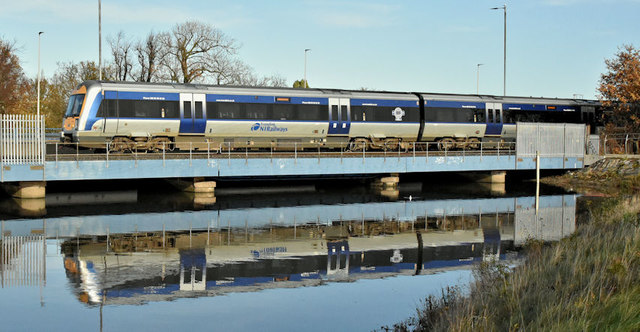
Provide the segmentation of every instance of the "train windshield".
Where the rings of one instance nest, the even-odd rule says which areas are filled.
[[[67,109],[65,113],[65,117],[71,117],[71,116],[75,117],[80,115],[81,108],[84,100],[85,95],[83,94],[75,94],[70,97]]]

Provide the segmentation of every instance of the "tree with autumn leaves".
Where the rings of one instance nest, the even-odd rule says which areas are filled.
[[[599,98],[605,110],[605,122],[607,131],[611,133],[618,132],[632,132],[636,133],[640,132],[640,50],[636,49],[631,45],[624,45],[612,59],[604,60],[607,67],[607,72],[601,75],[600,84],[598,88]]]

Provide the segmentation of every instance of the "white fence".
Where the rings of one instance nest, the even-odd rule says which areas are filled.
[[[35,286],[43,284],[46,279],[46,267],[45,263],[46,255],[46,242],[44,235],[29,235],[25,236],[2,236],[0,239],[0,283],[1,287],[16,286]]]
[[[45,128],[44,115],[39,118],[35,115],[0,115],[0,164],[7,165],[17,165],[22,164],[43,165],[45,158]]]
[[[583,158],[585,153],[585,146],[586,126],[582,124],[565,124],[543,123],[529,123],[517,122],[517,128],[516,151],[518,158],[535,157],[537,152],[543,157]]]

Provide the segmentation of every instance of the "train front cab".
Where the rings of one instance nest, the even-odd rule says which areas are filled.
[[[86,87],[82,86],[77,89],[73,91],[69,99],[68,105],[65,113],[63,119],[61,137],[61,142],[71,142],[76,140],[75,136],[77,132],[80,115],[85,103]]]

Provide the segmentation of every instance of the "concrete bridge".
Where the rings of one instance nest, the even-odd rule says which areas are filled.
[[[357,152],[297,152],[233,152],[222,149],[221,153],[190,151],[178,154],[161,152],[144,154],[134,153],[115,155],[108,152],[100,154],[81,154],[77,147],[76,153],[58,154],[59,148],[58,143],[51,143],[53,147],[48,147],[44,137],[44,120],[31,117],[6,119],[3,115],[1,132],[2,140],[0,147],[0,182],[6,190],[18,197],[44,197],[46,183],[50,181],[68,181],[161,178],[166,179],[188,179],[184,187],[191,191],[213,192],[216,179],[231,178],[272,178],[293,177],[380,176],[382,185],[396,185],[398,174],[440,172],[483,172],[489,175],[487,181],[502,182],[507,171],[536,169],[538,161],[540,169],[575,169],[585,167],[585,126],[572,124],[551,124],[517,123],[517,142],[500,149],[484,149],[469,151],[436,151],[435,145],[414,145],[406,151],[373,152],[364,150]]]

